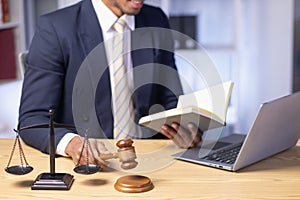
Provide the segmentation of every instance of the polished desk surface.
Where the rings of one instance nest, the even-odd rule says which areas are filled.
[[[114,189],[114,183],[120,177],[129,173],[113,169],[109,168],[95,174],[89,175],[76,174],[73,170],[74,166],[73,162],[68,158],[60,157],[55,160],[56,164],[56,172],[66,172],[74,175],[74,183],[69,191],[39,190],[31,190],[31,186],[36,177],[41,173],[45,172],[49,172],[49,156],[27,146],[23,145],[24,150],[28,163],[35,168],[31,173],[21,176],[8,174],[4,170],[7,164],[13,144],[13,139],[0,139],[0,176],[1,180],[0,185],[0,199],[92,199],[190,199],[276,199],[280,200],[289,199],[300,199],[300,140],[297,146],[274,156],[240,170],[239,172],[230,172],[194,164],[187,162],[173,160],[168,153],[173,153],[179,149],[167,140],[137,140],[133,142],[138,155],[145,156],[145,160],[139,160],[140,163],[144,163],[148,166],[144,168],[130,173],[144,175],[151,179],[155,187],[153,190],[143,193],[132,194],[119,192]],[[151,163],[162,163],[160,168],[155,164],[151,165]],[[14,159],[19,159],[15,153],[15,157],[12,162],[19,163]],[[153,170],[149,170],[152,166]]]

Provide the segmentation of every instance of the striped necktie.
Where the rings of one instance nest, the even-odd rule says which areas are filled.
[[[129,137],[135,134],[135,130],[133,102],[132,102],[130,90],[128,86],[128,78],[126,67],[124,60],[124,30],[126,27],[126,22],[120,18],[114,25],[114,30],[119,34],[116,34],[113,40],[112,59],[112,67],[111,67],[113,75],[114,87],[113,104],[114,102],[114,138],[121,139]]]

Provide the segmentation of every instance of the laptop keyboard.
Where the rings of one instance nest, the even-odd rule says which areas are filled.
[[[243,143],[241,143],[236,146],[235,146],[228,148],[219,151],[204,157],[203,159],[224,163],[229,164],[233,164],[235,161],[238,155]]]

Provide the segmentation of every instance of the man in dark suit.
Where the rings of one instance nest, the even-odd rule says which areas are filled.
[[[131,50],[129,58],[132,69],[138,69],[139,66],[143,66],[142,70],[134,70],[131,78],[134,90],[133,98],[135,114],[134,118],[135,122],[141,117],[149,114],[149,110],[157,112],[155,105],[159,104],[165,109],[176,107],[178,95],[182,93],[181,87],[174,60],[172,38],[168,31],[156,32],[157,28],[169,28],[167,17],[159,8],[143,5],[143,0],[84,0],[75,5],[40,17],[37,28],[26,59],[26,70],[23,85],[19,119],[19,127],[49,122],[49,108],[55,111],[54,119],[56,123],[73,124],[84,129],[89,129],[89,136],[95,138],[113,138],[113,126],[111,77],[106,54],[108,50],[103,42],[109,38],[111,32],[108,22],[125,16],[128,21],[128,26],[134,28],[131,32]],[[175,123],[170,126],[163,126],[160,133],[143,136],[148,130],[141,128],[143,133],[139,137],[161,138],[166,137],[172,139],[178,146],[186,148],[195,146],[201,139],[201,133],[194,125],[184,128]],[[82,138],[73,130],[61,128],[55,130],[55,139],[58,154],[70,156],[76,164],[82,145]],[[49,152],[49,131],[44,129],[32,129],[21,132],[21,136],[25,143],[44,152]],[[93,139],[91,151],[107,153],[105,146],[98,139]],[[142,29],[154,26],[154,29]],[[79,135],[84,133],[78,131]],[[167,67],[157,67],[157,65]],[[96,158],[101,162],[101,158]]]

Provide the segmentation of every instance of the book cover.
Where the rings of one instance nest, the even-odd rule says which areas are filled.
[[[13,29],[3,29],[5,30],[0,30],[0,79],[15,79],[16,77],[16,62],[15,51],[14,34]]]
[[[7,0],[1,0],[1,4],[2,8],[1,6],[2,16],[2,22],[5,23],[10,21],[9,10],[9,1]]]
[[[2,0],[0,0],[0,24],[3,23],[3,19],[2,8]]]

